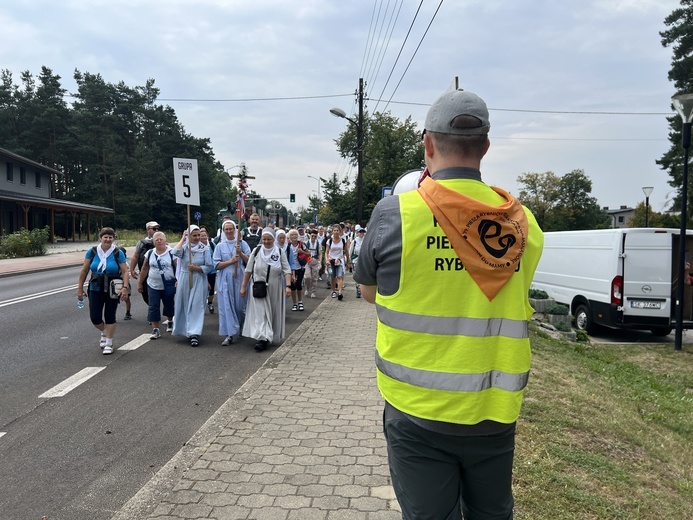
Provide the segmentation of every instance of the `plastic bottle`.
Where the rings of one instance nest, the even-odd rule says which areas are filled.
[[[84,308],[85,304],[85,303],[84,299],[78,299],[77,306],[78,309],[80,309]]]

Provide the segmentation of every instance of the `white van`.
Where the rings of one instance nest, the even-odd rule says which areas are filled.
[[[599,324],[608,327],[650,330],[654,335],[668,335],[676,321],[675,311],[679,242],[680,231],[675,229],[649,228],[633,228],[579,231],[551,232],[544,233],[544,249],[531,288],[545,291],[559,303],[567,305],[575,319],[575,327],[591,334]],[[683,328],[693,328],[691,317],[692,297],[691,285],[685,285]],[[693,251],[693,231],[688,231],[686,239],[686,258],[690,261],[689,251]]]

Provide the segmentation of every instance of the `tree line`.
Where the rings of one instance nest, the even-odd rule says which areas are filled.
[[[195,137],[186,132],[172,108],[156,103],[159,92],[151,78],[144,86],[130,87],[121,82],[116,84],[108,83],[99,75],[74,70],[77,90],[70,105],[66,102],[67,92],[62,86],[60,77],[44,66],[37,78],[27,71],[21,73],[19,83],[15,85],[11,71],[3,70],[0,74],[0,142],[4,148],[43,164],[63,174],[52,179],[52,193],[55,198],[114,208],[115,213],[112,224],[119,228],[141,228],[143,223],[155,217],[173,228],[183,228],[187,221],[185,206],[175,204],[172,157],[189,157],[198,159],[200,197],[205,207],[218,211],[230,200],[229,181],[222,166],[215,158],[208,139]]]

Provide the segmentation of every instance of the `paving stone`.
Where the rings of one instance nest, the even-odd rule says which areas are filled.
[[[401,512],[390,483],[386,446],[381,425],[383,404],[377,389],[372,353],[376,324],[374,307],[355,298],[353,281],[349,281],[344,302],[339,305],[327,298],[232,399],[227,406],[220,409],[219,419],[227,421],[209,438],[195,444],[202,451],[147,518],[244,520],[400,520]],[[344,313],[361,327],[335,332],[325,330],[324,323]]]
[[[212,511],[212,507],[206,505],[196,504],[189,505],[182,505],[176,506],[173,512],[172,511],[172,516],[176,516],[185,519],[190,519],[207,518]]]

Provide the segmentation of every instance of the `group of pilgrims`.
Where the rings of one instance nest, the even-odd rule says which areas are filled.
[[[286,331],[285,320],[287,308],[291,305],[291,311],[304,311],[303,295],[313,298],[319,281],[325,276],[333,297],[342,300],[343,273],[356,260],[363,233],[358,231],[351,241],[351,232],[336,224],[329,232],[313,225],[285,231],[271,226],[259,228],[259,215],[253,214],[241,235],[233,219],[225,219],[216,237],[212,237],[206,228],[192,225],[183,231],[180,241],[171,248],[158,223],[153,221],[146,224],[148,236],[138,242],[129,266],[124,263],[124,257],[117,257],[111,272],[131,276],[148,307],[147,318],[152,328],[150,339],[155,340],[162,336],[162,325],[166,325],[166,332],[187,338],[192,347],[199,346],[206,312],[215,313],[214,298],[216,294],[221,346],[229,346],[238,335],[254,339],[256,352],[266,350],[270,344],[278,345],[284,340]],[[101,347],[106,355],[112,353],[112,338],[115,327],[115,305],[105,294],[105,284],[92,295],[89,287],[91,321],[101,332]],[[116,250],[112,237],[105,236],[97,258]],[[97,265],[86,255],[83,282],[91,267],[93,278],[99,275]],[[265,295],[255,294],[252,289],[256,282],[265,282]],[[106,335],[111,336],[106,349]],[[127,300],[124,291],[121,300]]]

